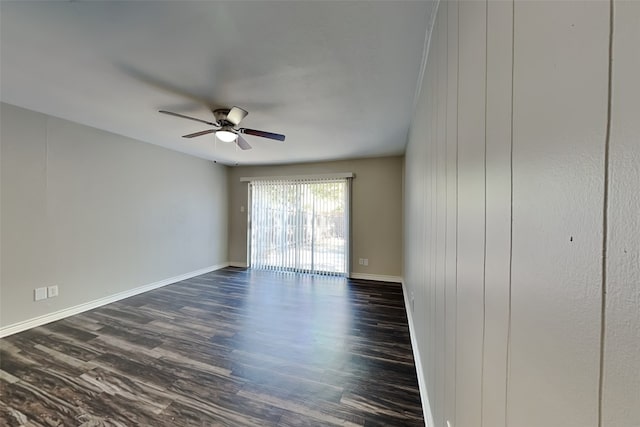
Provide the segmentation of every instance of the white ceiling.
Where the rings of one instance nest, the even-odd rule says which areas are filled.
[[[401,154],[404,150],[433,2],[427,1],[151,1],[104,2],[100,1],[45,2],[4,0],[0,2],[0,97],[1,101],[226,164],[274,164]],[[254,150],[240,151],[232,144],[216,142],[212,134],[187,141],[181,135],[207,129],[206,125],[157,113],[160,108],[212,121],[211,107],[228,107],[236,105],[250,111],[241,126],[286,134],[285,143],[245,135]]]

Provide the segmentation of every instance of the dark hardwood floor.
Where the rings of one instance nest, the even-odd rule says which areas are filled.
[[[0,425],[53,426],[334,426],[424,426],[401,285],[325,277],[284,274],[228,268],[180,282],[0,340]]]

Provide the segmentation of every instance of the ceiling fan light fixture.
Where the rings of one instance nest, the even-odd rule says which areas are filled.
[[[217,109],[212,111],[217,122],[211,122],[182,114],[159,109],[160,113],[200,122],[211,126],[214,128],[192,133],[183,136],[183,138],[193,138],[213,134],[215,139],[228,143],[235,142],[238,148],[244,150],[248,150],[252,148],[250,144],[240,135],[245,134],[284,142],[286,135],[279,134],[253,129],[238,127],[239,123],[248,115],[247,111],[235,106],[230,109]]]
[[[235,133],[225,130],[220,130],[215,133],[216,137],[222,141],[225,142],[232,142],[236,140],[237,136]]]

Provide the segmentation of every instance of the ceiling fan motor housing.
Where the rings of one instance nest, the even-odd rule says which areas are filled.
[[[215,118],[217,123],[218,123],[222,126],[229,125],[233,125],[227,121],[227,117],[230,111],[230,109],[217,109],[212,111]]]

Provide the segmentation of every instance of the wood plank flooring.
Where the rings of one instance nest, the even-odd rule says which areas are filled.
[[[394,284],[227,268],[148,292],[0,340],[0,425],[51,426],[335,426],[424,426],[401,286]]]

